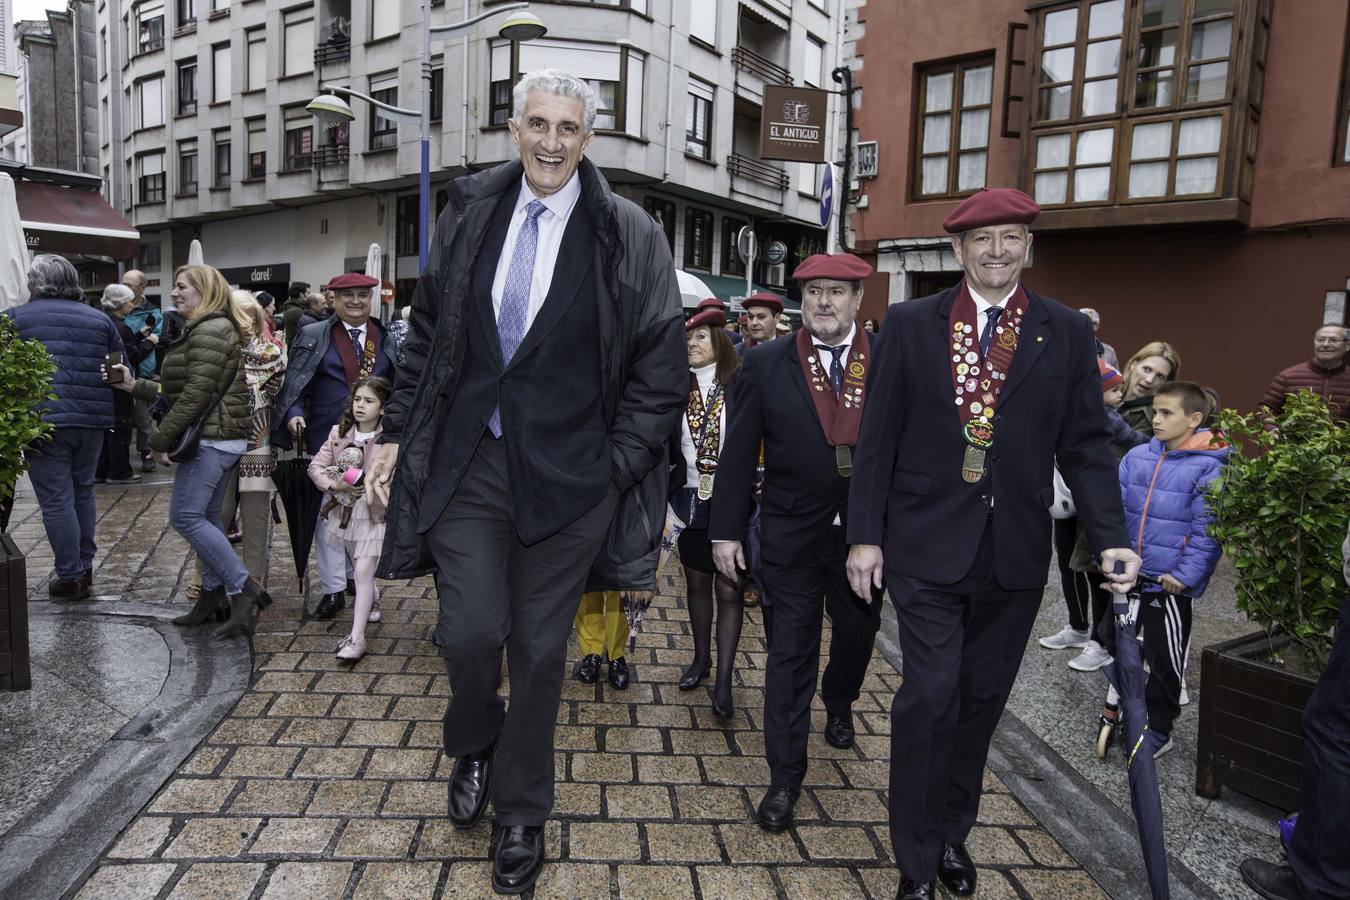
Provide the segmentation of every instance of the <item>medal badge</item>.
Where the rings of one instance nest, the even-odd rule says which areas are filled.
[[[1021,324],[1029,303],[1025,293],[1019,286],[1008,300],[1004,324],[998,328],[988,353],[982,357],[972,352],[953,355],[952,375],[955,403],[962,425],[962,437],[965,445],[962,457],[961,474],[963,481],[970,484],[980,483],[988,473],[989,453],[993,446],[995,410],[1017,347]],[[963,283],[952,311],[954,335],[971,333],[974,328],[968,323],[976,318],[976,307],[967,285]]]

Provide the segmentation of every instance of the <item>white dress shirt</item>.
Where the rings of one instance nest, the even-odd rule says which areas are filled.
[[[570,180],[558,191],[547,197],[537,197],[522,174],[521,188],[505,239],[493,282],[491,292],[495,317],[500,317],[504,288],[520,230],[526,219],[526,210],[531,201],[538,200],[547,208],[537,219],[538,235],[526,320],[527,333],[548,294],[564,232],[580,195],[579,173],[574,173]]]
[[[340,320],[339,321],[348,337],[352,339],[352,331],[356,330],[358,333],[357,337],[353,339],[353,343],[361,345],[363,349],[367,334],[367,329],[368,321],[358,326],[352,326]]]
[[[997,306],[1006,310],[1006,304],[1021,282],[1014,284],[1012,288],[999,300],[995,303],[989,302],[967,284],[969,291],[977,309],[977,333],[981,333],[987,319],[986,312],[990,307]]]

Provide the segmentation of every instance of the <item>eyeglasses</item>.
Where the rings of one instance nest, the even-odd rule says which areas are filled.
[[[1341,344],[1347,341],[1343,338],[1318,338],[1314,340],[1316,346]]]

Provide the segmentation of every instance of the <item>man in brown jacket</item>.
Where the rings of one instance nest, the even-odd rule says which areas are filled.
[[[1344,327],[1337,325],[1324,325],[1315,332],[1314,353],[1311,359],[1286,369],[1276,375],[1266,393],[1263,403],[1275,417],[1281,413],[1287,396],[1302,390],[1310,390],[1324,398],[1341,419],[1350,421],[1350,370],[1345,363],[1345,358],[1350,347]]]

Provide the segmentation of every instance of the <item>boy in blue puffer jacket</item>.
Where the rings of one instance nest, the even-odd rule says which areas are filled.
[[[1177,715],[1192,622],[1192,602],[1203,594],[1222,551],[1207,529],[1213,518],[1207,494],[1209,485],[1220,472],[1231,450],[1221,437],[1201,426],[1210,410],[1210,400],[1200,385],[1181,381],[1164,384],[1153,397],[1153,440],[1128,451],[1119,468],[1127,529],[1143,561],[1141,571],[1159,579],[1160,587],[1144,587],[1138,621],[1150,674],[1146,690],[1149,732],[1156,757],[1171,749],[1170,731]]]

